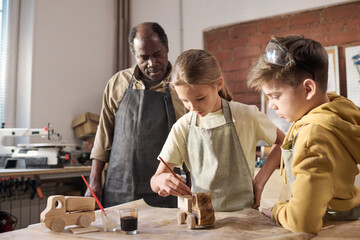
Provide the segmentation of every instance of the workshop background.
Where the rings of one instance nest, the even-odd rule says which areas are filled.
[[[72,120],[84,112],[100,113],[102,96],[106,82],[115,72],[134,63],[133,58],[129,55],[126,40],[129,29],[142,21],[157,21],[164,27],[169,39],[169,59],[173,63],[178,55],[184,50],[192,48],[204,48],[203,32],[222,26],[287,14],[304,13],[304,19],[308,18],[305,12],[354,1],[339,0],[310,0],[298,1],[276,0],[269,1],[221,0],[178,0],[174,1],[160,0],[102,0],[10,0],[12,4],[18,4],[19,11],[11,22],[13,31],[9,35],[11,42],[9,81],[6,93],[5,118],[0,120],[12,123],[11,127],[28,127],[37,128],[44,127],[50,122],[56,131],[62,134],[64,141],[79,143],[72,128]]]
[[[328,0],[307,0],[299,1],[277,0],[266,1],[224,0],[100,0],[10,0],[14,6],[10,21],[11,30],[9,33],[10,45],[7,88],[4,94],[6,102],[0,120],[9,123],[8,127],[19,128],[41,128],[50,123],[56,131],[61,134],[64,141],[81,145],[83,141],[77,137],[73,128],[73,120],[83,116],[100,113],[103,92],[106,82],[116,72],[132,65],[134,61],[128,50],[127,35],[132,27],[143,21],[156,21],[164,27],[169,39],[169,60],[173,63],[182,51],[193,48],[204,48],[214,53],[220,63],[237,101],[257,105],[260,109],[260,94],[249,90],[245,84],[248,71],[252,63],[261,53],[272,34],[284,34],[295,33],[314,38],[326,45],[339,45],[341,94],[346,96],[346,80],[344,54],[344,47],[360,45],[360,1]],[[85,188],[78,175],[59,174],[56,179],[52,173],[42,177],[41,187],[45,198],[40,199],[36,190],[39,185],[37,175],[25,176],[21,186],[29,189],[18,189],[10,194],[9,189],[0,187],[0,196],[4,194],[0,202],[0,211],[7,211],[18,217],[17,229],[26,227],[30,224],[39,222],[40,213],[46,205],[47,196],[55,194],[80,194]],[[22,141],[34,141],[30,138]],[[9,184],[11,178],[4,182]]]

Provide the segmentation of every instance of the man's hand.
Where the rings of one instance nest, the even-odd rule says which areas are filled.
[[[95,194],[98,199],[100,200],[102,196],[102,189],[103,191],[101,181],[95,182],[97,181],[91,181],[89,185]],[[90,191],[91,190],[87,189],[84,195],[86,197],[93,197],[93,196]]]
[[[102,182],[102,172],[104,168],[105,164],[105,162],[95,159],[93,159],[92,162],[92,168],[91,168],[89,184],[90,188],[91,188],[98,199],[100,200],[102,196],[103,191]],[[84,195],[86,197],[93,197],[89,189],[87,189]]]
[[[264,185],[260,184],[258,184],[258,183],[255,179],[255,177],[252,181],[253,186],[254,198],[254,205],[252,207],[253,209],[257,209],[260,205],[262,190],[263,192]]]

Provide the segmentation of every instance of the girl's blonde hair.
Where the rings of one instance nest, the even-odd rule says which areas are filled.
[[[172,84],[176,86],[188,84],[189,85],[215,85],[218,79],[223,76],[219,65],[215,57],[207,51],[199,49],[192,49],[183,52],[177,59],[174,65],[174,69],[173,74],[171,80]],[[229,101],[233,100],[233,95],[229,90],[224,80],[222,89],[218,92],[219,96]]]

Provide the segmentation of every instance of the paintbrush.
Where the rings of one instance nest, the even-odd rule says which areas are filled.
[[[162,162],[171,172],[174,176],[180,180],[182,179],[179,179],[179,178],[176,174],[169,166],[159,155],[159,158]]]
[[[159,155],[159,158],[164,165],[170,170],[173,175],[174,176],[181,181],[182,181],[178,176],[177,174],[176,176],[176,174],[169,166]],[[191,195],[192,195],[192,194],[190,191]]]
[[[87,181],[84,176],[85,175],[81,175],[82,178],[88,188],[96,201],[96,202],[102,211],[105,215],[106,217],[107,215],[103,207],[98,199],[96,195],[90,187]]]

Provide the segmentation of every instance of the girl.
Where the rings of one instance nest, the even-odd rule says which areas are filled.
[[[266,182],[280,162],[280,148],[284,135],[269,119],[254,106],[250,106],[232,101],[233,98],[225,83],[218,63],[214,56],[203,50],[189,50],[182,53],[177,59],[174,66],[174,72],[171,80],[179,97],[190,112],[185,115],[174,124],[160,154],[161,158],[165,160],[171,168],[185,164],[190,171],[192,186],[191,190],[185,183],[183,177],[174,177],[162,162],[151,180],[152,190],[162,196],[191,194],[191,192],[210,192],[213,208],[217,211],[234,211],[252,207],[257,208],[260,204],[260,196]],[[258,175],[253,179],[255,165],[256,143],[261,139],[270,144],[276,144]]]

